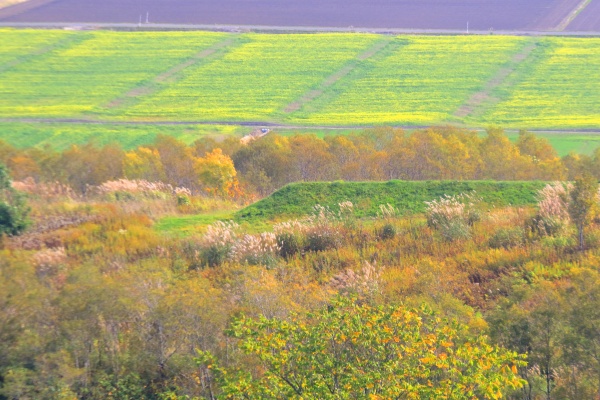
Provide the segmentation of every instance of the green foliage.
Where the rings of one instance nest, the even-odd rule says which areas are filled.
[[[427,306],[416,310],[401,306],[375,306],[357,303],[354,299],[338,298],[330,304],[314,313],[292,316],[291,320],[243,317],[234,321],[229,334],[241,340],[240,347],[243,352],[257,358],[265,369],[258,377],[246,372],[232,373],[220,368],[208,354],[201,352],[197,363],[212,370],[223,391],[220,397],[225,399],[304,398],[326,399],[447,398],[477,397],[487,399],[499,399],[508,388],[520,388],[523,382],[517,376],[517,366],[523,365],[523,358],[515,353],[490,345],[486,337],[470,335],[465,326],[438,318]]]
[[[29,224],[28,216],[30,209],[26,204],[24,195],[18,192],[12,188],[10,179],[7,168],[2,164],[0,164],[0,238],[5,235],[11,236],[20,234],[26,229]]]
[[[302,239],[299,235],[294,233],[282,232],[277,235],[277,242],[280,248],[279,254],[286,259],[295,255],[302,251],[303,247]]]
[[[389,223],[386,223],[378,232],[378,237],[383,240],[393,239],[396,235],[396,229],[393,224]]]
[[[331,183],[317,182],[289,184],[271,195],[237,212],[235,217],[242,221],[270,220],[309,214],[315,203],[332,207],[351,198],[355,206],[356,216],[377,216],[381,204],[392,204],[402,215],[425,212],[425,201],[430,201],[445,195],[452,195],[476,191],[486,205],[501,206],[535,204],[537,191],[544,187],[545,183],[536,181],[532,182],[457,181],[390,181],[386,182],[335,182]]]
[[[512,247],[521,246],[524,242],[524,232],[522,228],[517,227],[513,228],[502,228],[497,231],[490,237],[489,242],[489,246],[496,249],[501,248],[507,249]]]
[[[579,233],[579,239],[580,249],[584,250],[584,227],[590,224],[598,207],[597,203],[598,199],[598,181],[592,175],[587,175],[576,180],[573,188],[569,194],[570,200],[568,204],[568,210],[570,218],[577,228]]]

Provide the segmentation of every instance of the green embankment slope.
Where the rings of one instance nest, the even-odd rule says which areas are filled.
[[[241,221],[262,220],[280,220],[309,214],[315,205],[335,207],[338,203],[349,200],[354,203],[357,216],[376,216],[381,204],[391,204],[404,214],[419,213],[425,211],[425,201],[430,201],[446,195],[453,195],[475,191],[489,206],[527,205],[536,204],[536,194],[546,183],[538,181],[526,182],[464,181],[390,181],[386,182],[326,182],[296,183],[288,185],[269,196],[235,213],[236,219]]]

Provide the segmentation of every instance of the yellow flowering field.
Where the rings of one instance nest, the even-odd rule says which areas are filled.
[[[133,32],[0,29],[0,118],[93,118],[104,120],[245,122],[267,121],[300,125],[427,125],[453,122],[480,127],[495,125],[518,128],[600,128],[600,38],[534,38],[510,36],[425,36],[407,35],[395,37],[356,33],[280,34],[189,32]]]
[[[51,46],[68,35],[68,32],[56,30],[51,31],[39,30],[30,30],[0,29],[0,71],[7,63],[12,63],[34,52],[42,52],[46,47]]]
[[[342,34],[278,34],[274,35],[258,34],[247,34],[242,36],[241,43],[229,50],[221,59],[186,70],[183,79],[159,92],[127,112],[130,117],[154,117],[187,120],[270,120],[283,113],[286,107],[312,89],[317,89],[324,80],[381,38],[374,35]]]
[[[397,43],[392,52],[368,59],[349,78],[332,87],[328,93],[313,104],[308,112],[301,111],[293,116],[294,121],[321,124],[345,124],[350,122],[356,124],[410,124],[421,125],[451,121],[453,112],[475,92],[481,89],[503,64],[507,63],[524,44],[526,39],[518,37],[493,36],[408,36],[396,38]]]
[[[482,123],[492,123],[504,126],[527,127],[572,128],[600,127],[600,38],[543,38],[541,42],[540,51],[528,62],[521,64],[515,73],[514,80],[498,88],[495,94],[501,101],[482,116]]]
[[[216,33],[183,33],[147,32],[143,33],[125,32],[93,31],[95,32],[71,32],[74,37],[70,46],[58,48],[51,52],[34,57],[28,63],[23,63],[0,73],[0,117],[72,117],[100,110],[113,100],[192,56],[202,50],[224,39],[228,35]],[[25,42],[28,38],[22,37],[20,41]]]

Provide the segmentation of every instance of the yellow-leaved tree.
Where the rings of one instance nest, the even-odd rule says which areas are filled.
[[[224,197],[236,197],[239,193],[239,188],[237,178],[237,174],[232,159],[228,156],[224,154],[220,148],[216,148],[202,157],[196,159],[195,170],[201,184],[207,192],[213,195]]]
[[[339,297],[319,311],[284,319],[262,317],[258,319],[242,317],[235,321],[228,333],[239,340],[240,349],[248,355],[255,358],[257,367],[252,370],[228,370],[220,367],[209,352],[200,352],[197,361],[211,385],[211,398],[236,399],[425,399],[471,399],[500,399],[507,391],[522,387],[517,368],[524,365],[523,357],[518,354],[490,344],[485,336],[472,336],[466,326],[439,318],[428,308],[412,309],[402,306],[374,306],[359,303],[356,299]]]

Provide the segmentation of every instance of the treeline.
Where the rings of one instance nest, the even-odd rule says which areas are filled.
[[[237,137],[230,137],[220,141],[207,137],[188,145],[168,136],[159,136],[154,143],[126,152],[117,144],[98,146],[92,143],[57,151],[50,148],[18,149],[0,141],[0,161],[8,166],[14,179],[21,180],[31,177],[37,182],[60,182],[69,185],[78,191],[85,192],[87,187],[122,178],[162,182],[191,189],[197,193],[209,193],[225,197],[238,197],[246,195],[264,196],[291,182],[343,180],[350,181],[385,180],[431,180],[435,179],[464,180],[481,179],[504,180],[571,180],[587,171],[600,179],[600,152],[590,156],[571,154],[561,158],[547,141],[523,130],[515,143],[511,142],[501,129],[490,129],[484,137],[472,131],[450,127],[435,127],[408,133],[400,129],[380,128],[347,135],[333,135],[322,138],[308,134],[285,136],[274,133],[243,145]]]

